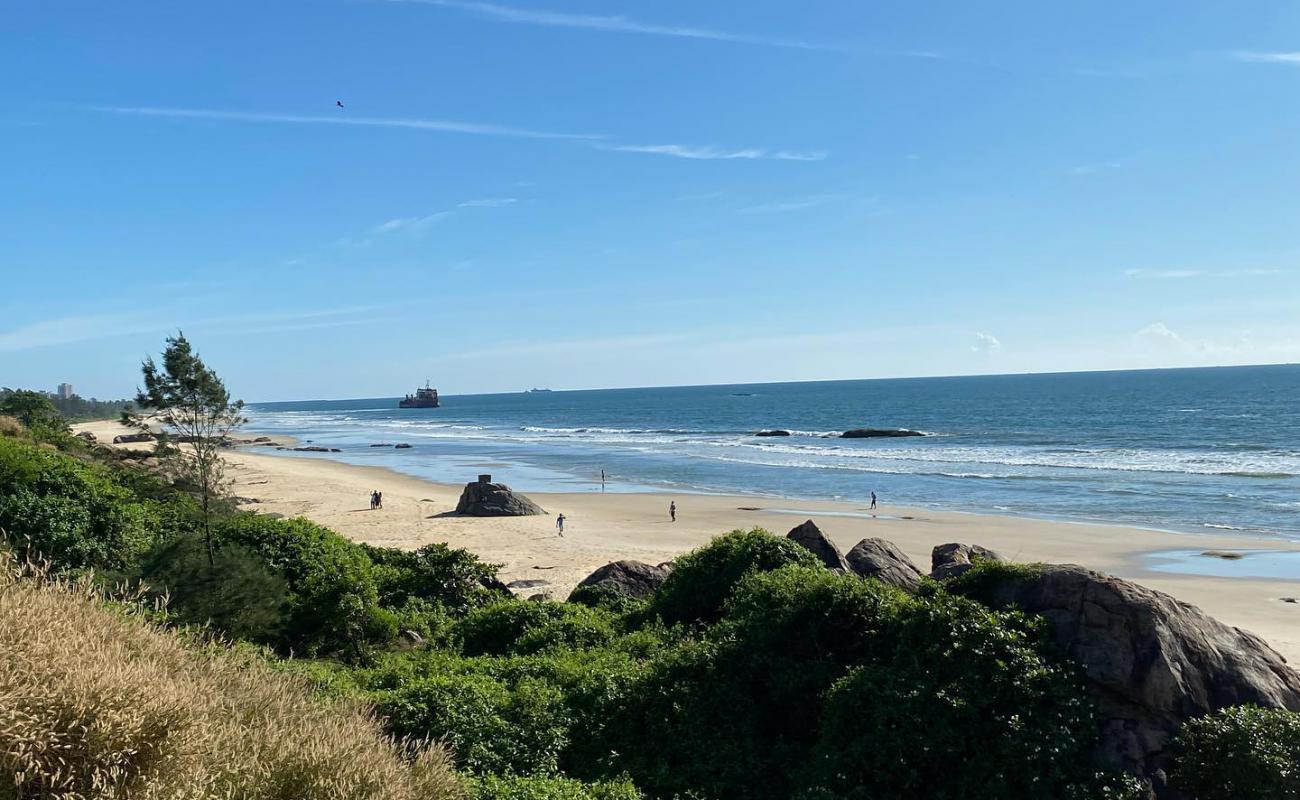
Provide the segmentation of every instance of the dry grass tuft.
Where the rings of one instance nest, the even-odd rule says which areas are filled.
[[[14,417],[5,415],[0,415],[0,436],[16,437],[16,438],[25,436],[26,430],[21,421]]]
[[[6,554],[0,559],[0,798],[175,800],[196,798],[376,800],[440,800],[462,796],[444,749],[397,744],[385,737],[377,720],[362,706],[317,700],[297,677],[272,672],[256,658],[219,647],[187,648],[176,636],[109,607],[88,584],[53,581],[17,568]]]

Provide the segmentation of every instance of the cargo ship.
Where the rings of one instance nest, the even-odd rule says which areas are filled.
[[[426,381],[426,387],[417,389],[414,395],[409,394],[399,401],[398,407],[402,409],[417,408],[437,408],[440,404],[437,390],[430,387]]]

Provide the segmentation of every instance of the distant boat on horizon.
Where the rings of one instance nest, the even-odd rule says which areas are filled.
[[[426,387],[416,389],[415,395],[407,394],[398,404],[399,409],[424,408],[438,408],[440,404],[437,390],[430,387],[427,380]]]
[[[523,393],[549,393],[553,391],[548,388],[533,388],[528,390]]]

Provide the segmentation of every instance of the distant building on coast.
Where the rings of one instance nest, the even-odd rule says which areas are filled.
[[[67,400],[72,398],[75,394],[73,385],[69,383],[59,383],[56,394],[59,398]]]

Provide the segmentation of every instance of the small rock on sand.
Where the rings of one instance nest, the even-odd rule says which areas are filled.
[[[1201,553],[1202,556],[1218,558],[1226,560],[1238,560],[1243,558],[1244,554],[1233,551],[1209,550]]]

